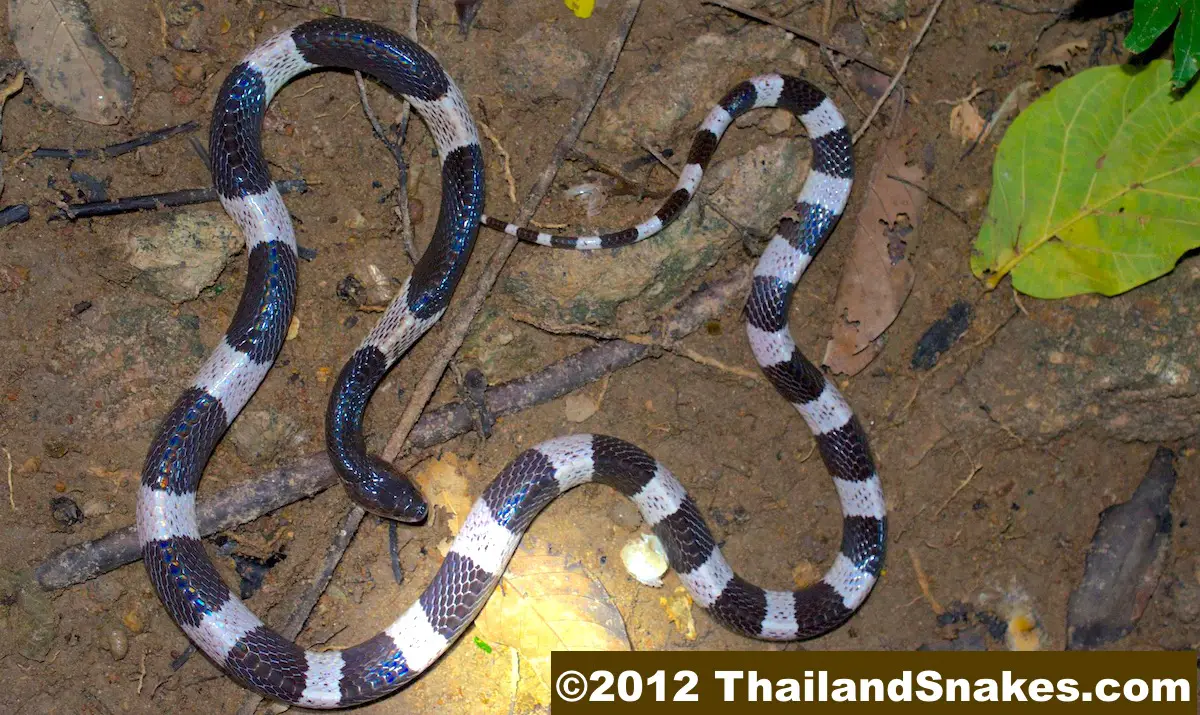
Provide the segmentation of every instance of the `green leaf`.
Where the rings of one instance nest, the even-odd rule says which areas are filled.
[[[1113,66],[1091,69],[1061,83],[1017,117],[1002,140],[993,167],[993,185],[986,216],[971,257],[972,271],[994,288],[1010,272],[1015,289],[1038,298],[1058,298],[1092,292],[1113,296],[1169,272],[1183,253],[1200,245],[1200,92],[1177,97],[1168,92],[1170,64],[1160,60],[1142,68]]]
[[[1125,40],[1125,48],[1136,53],[1144,52],[1164,33],[1170,28],[1176,17],[1180,17],[1174,36],[1174,53],[1175,67],[1171,83],[1173,89],[1180,89],[1193,79],[1200,68],[1197,55],[1200,50],[1200,0],[1135,0],[1133,25]]]
[[[475,635],[474,639],[474,643],[479,649],[488,654],[490,654],[493,652],[493,648],[485,641],[481,638]]]

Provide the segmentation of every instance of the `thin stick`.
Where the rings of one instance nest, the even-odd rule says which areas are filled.
[[[279,631],[285,638],[294,641],[301,631],[315,605],[327,587],[337,566],[357,531],[366,512],[359,505],[353,505],[347,512],[334,535],[316,576],[305,591],[286,623]],[[250,693],[244,699],[237,712],[238,715],[253,715],[257,706],[263,699],[258,693]]]
[[[76,159],[97,158],[101,156],[112,158],[134,151],[139,148],[157,143],[177,135],[194,131],[198,126],[198,122],[190,121],[185,123],[165,128],[144,134],[127,141],[99,148],[77,149],[43,148],[35,149],[29,156],[36,158]]]
[[[893,77],[886,90],[878,99],[870,111],[867,117],[853,136],[852,142],[856,144],[870,127],[874,119],[904,74],[916,50],[932,23],[944,0],[937,0],[928,14],[926,20],[918,34],[911,44],[897,72]]]
[[[12,476],[13,468],[12,456],[8,449],[0,447],[5,453],[7,461],[7,481],[9,493],[10,510],[15,511],[15,505]]]
[[[447,366],[465,339],[473,321],[501,272],[507,259],[518,243],[515,237],[505,235],[493,253],[471,296],[457,313],[445,333],[443,345],[424,374],[413,389],[411,398],[384,450],[383,458],[389,462],[400,453],[409,434],[437,387]],[[615,66],[641,4],[641,0],[628,0],[618,23],[617,32],[607,45],[604,58],[593,75],[588,91],[553,152],[550,161],[527,196],[517,219],[519,224],[529,220],[549,189],[554,177],[580,134]]]
[[[65,205],[48,220],[71,220],[148,210],[155,210],[210,202],[218,199],[215,187],[197,188],[163,193],[123,198],[111,201],[93,202]],[[304,179],[275,181],[275,188],[282,194],[306,192],[309,186]]]
[[[941,615],[945,613],[945,609],[932,593],[930,582],[926,574],[921,565],[919,558],[911,547],[907,549],[913,568],[915,572],[920,590],[936,615]]]
[[[197,507],[199,532],[205,536],[249,522],[286,505],[314,495],[334,485],[337,481],[326,454],[321,451],[206,497]],[[658,354],[653,346],[612,339],[592,346],[533,373],[487,389],[482,400],[492,418],[507,415],[556,399],[619,370]],[[130,526],[112,531],[98,539],[66,548],[37,566],[33,574],[41,587],[48,590],[66,588],[140,559],[140,546],[135,528]],[[655,343],[682,339],[725,311],[729,304],[745,295],[751,283],[751,265],[742,263],[731,274],[705,286],[682,302],[670,316],[658,320],[649,331]],[[428,449],[475,428],[475,416],[467,400],[454,402],[425,413],[411,432],[410,446],[423,450],[400,461],[396,469],[406,472],[426,458]]]
[[[835,51],[861,64],[886,75],[890,72],[877,63],[858,55],[855,51],[840,44],[817,36],[802,29],[775,19],[750,9],[729,3],[724,0],[703,0],[704,4],[715,5],[752,19],[778,27],[824,48]]]

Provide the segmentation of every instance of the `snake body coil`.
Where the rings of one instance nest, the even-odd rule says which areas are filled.
[[[584,482],[603,482],[631,498],[666,548],[670,563],[694,598],[715,620],[748,637],[785,641],[813,637],[837,628],[864,602],[881,571],[886,540],[883,495],[862,427],[838,391],[797,349],[788,330],[787,309],[796,282],[842,214],[853,176],[850,139],[841,116],[825,94],[802,80],[778,75],[763,75],[736,86],[708,115],[694,141],[677,187],[654,216],[633,228],[598,236],[549,236],[483,216],[482,148],[463,96],[432,55],[402,36],[367,22],[325,18],[297,26],[265,42],[233,69],[218,95],[210,135],[212,173],[223,205],[245,234],[250,255],[246,289],[225,337],[168,415],[147,456],[138,499],[138,529],[147,571],[167,610],[192,641],[230,675],[265,696],[309,707],[342,707],[378,698],[402,686],[431,665],[468,626],[491,593],[525,530],[540,510],[561,493]],[[376,513],[417,522],[425,516],[425,503],[408,481],[365,452],[361,420],[369,397],[391,366],[443,314],[466,265],[480,222],[535,243],[581,249],[626,245],[649,237],[676,218],[692,198],[723,131],[742,113],[763,106],[792,110],[806,126],[813,148],[813,165],[795,207],[784,216],[756,268],[745,312],[753,352],[773,386],[805,417],[837,489],[844,517],[842,548],[821,581],[799,591],[767,591],[734,576],[695,504],[665,466],[632,444],[601,435],[577,435],[550,440],[521,454],[495,478],[475,503],[437,573],[420,598],[383,632],[347,650],[308,652],[266,627],[226,586],[205,553],[194,514],[197,484],[214,446],[266,375],[282,345],[295,303],[296,244],[286,207],[271,183],[260,145],[261,119],[275,91],[300,72],[324,66],[363,70],[410,99],[433,133],[442,163],[442,209],[429,247],[398,296],[339,375],[326,417],[329,454],[351,497]]]

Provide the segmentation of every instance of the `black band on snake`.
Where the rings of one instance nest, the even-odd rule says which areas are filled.
[[[309,707],[333,708],[372,700],[395,690],[429,667],[468,626],[491,593],[523,533],[540,510],[561,493],[584,482],[602,482],[631,498],[666,549],[669,561],[695,600],[723,625],[750,638],[789,640],[816,637],[844,623],[866,598],[882,569],[886,527],[882,492],[863,429],[837,390],[795,347],[787,325],[788,306],[796,282],[842,214],[853,173],[850,138],[841,115],[820,90],[797,78],[767,74],[739,84],[711,111],[698,132],[677,186],[654,216],[633,228],[595,236],[550,236],[482,216],[484,185],[481,146],[464,97],[431,54],[397,33],[369,23],[340,19],[307,22],[266,41],[231,71],[216,100],[210,136],[211,168],[221,202],[245,234],[250,256],[246,288],[225,337],[167,416],[147,456],[138,499],[138,527],[147,572],[172,617],[196,644],[232,677],[268,697]],[[443,314],[464,269],[481,222],[531,242],[582,250],[624,245],[650,237],[678,216],[692,197],[722,134],[735,117],[757,107],[778,107],[794,112],[807,129],[813,148],[812,166],[794,209],[786,213],[758,263],[745,312],[751,345],[765,375],[807,421],[838,492],[844,517],[842,547],[822,580],[799,591],[767,591],[734,576],[693,501],[663,464],[631,444],[600,435],[578,435],[550,440],[517,456],[478,498],[434,578],[419,598],[383,632],[345,650],[305,651],[266,627],[227,587],[206,555],[195,520],[195,494],[201,474],[217,442],[264,378],[282,345],[294,306],[297,272],[294,234],[287,210],[270,181],[260,142],[262,117],[275,92],[295,75],[319,67],[359,68],[410,99],[434,135],[443,168],[441,210],[430,245],[396,299],[339,375],[326,419],[329,454],[352,499],[385,516],[418,522],[425,516],[426,504],[408,481],[366,451],[361,428],[366,402],[389,368]]]

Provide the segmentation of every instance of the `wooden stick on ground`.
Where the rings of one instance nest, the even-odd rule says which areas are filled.
[[[904,74],[916,50],[930,27],[944,0],[937,0],[934,4],[927,15],[925,22],[910,46],[899,68],[893,77],[886,90],[878,99],[865,119],[853,136],[852,142],[856,144],[870,127],[874,119]]]

